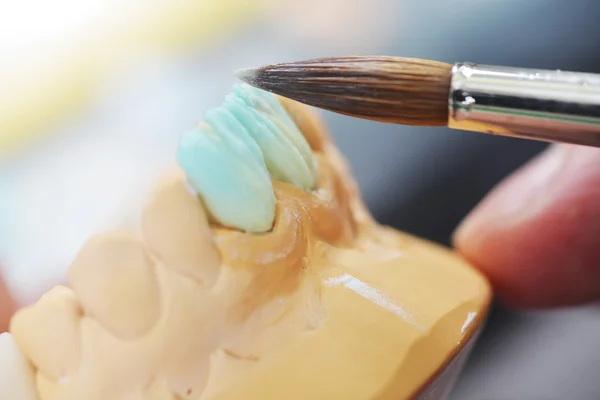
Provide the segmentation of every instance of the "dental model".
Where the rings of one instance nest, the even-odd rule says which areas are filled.
[[[240,84],[222,106],[207,113],[206,122],[183,135],[178,152],[179,167],[165,175],[143,211],[140,232],[109,232],[93,238],[85,245],[69,270],[69,287],[55,287],[32,306],[21,310],[11,320],[10,333],[0,336],[0,400],[228,400],[323,399],[366,400],[442,398],[485,315],[491,295],[486,281],[460,258],[447,250],[377,224],[367,212],[346,166],[319,119],[304,106]]]

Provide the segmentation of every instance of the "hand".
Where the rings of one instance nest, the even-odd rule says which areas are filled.
[[[459,227],[454,238],[456,248],[489,277],[498,295],[509,304],[522,307],[548,307],[574,304],[600,299],[600,149],[577,146],[554,145],[496,187]]]

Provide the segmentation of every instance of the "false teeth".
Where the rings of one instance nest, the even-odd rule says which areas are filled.
[[[179,163],[186,174],[190,185],[202,199],[211,216],[223,225],[249,232],[266,232],[272,227],[275,216],[275,200],[271,179],[291,184],[305,190],[315,188],[317,178],[316,162],[309,145],[303,135],[274,95],[243,84],[234,86],[234,92],[226,97],[225,104],[206,113],[206,122],[194,130],[185,133],[181,140],[178,152]]]
[[[203,200],[206,208],[215,219],[224,225],[250,232],[267,232],[272,226],[275,214],[275,199],[272,186],[263,161],[262,166],[240,139],[230,137],[228,141],[216,134],[210,125],[201,125],[196,129],[185,133],[181,140],[178,153],[178,160],[186,174],[190,184]]]

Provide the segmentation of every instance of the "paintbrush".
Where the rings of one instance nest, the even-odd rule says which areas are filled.
[[[585,73],[529,69],[461,63],[452,64],[422,59],[375,56],[325,58],[239,70],[235,74],[248,84],[312,106],[356,117],[390,123],[421,126],[446,126],[455,129],[510,136],[546,141],[577,144],[600,147],[600,75]]]

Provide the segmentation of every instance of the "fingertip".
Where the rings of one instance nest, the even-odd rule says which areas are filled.
[[[569,146],[554,146],[499,185],[484,200],[465,220],[458,228],[453,239],[455,247],[485,274],[489,277],[499,297],[510,304],[522,307],[547,307],[579,303],[600,298],[600,188],[600,150]]]

